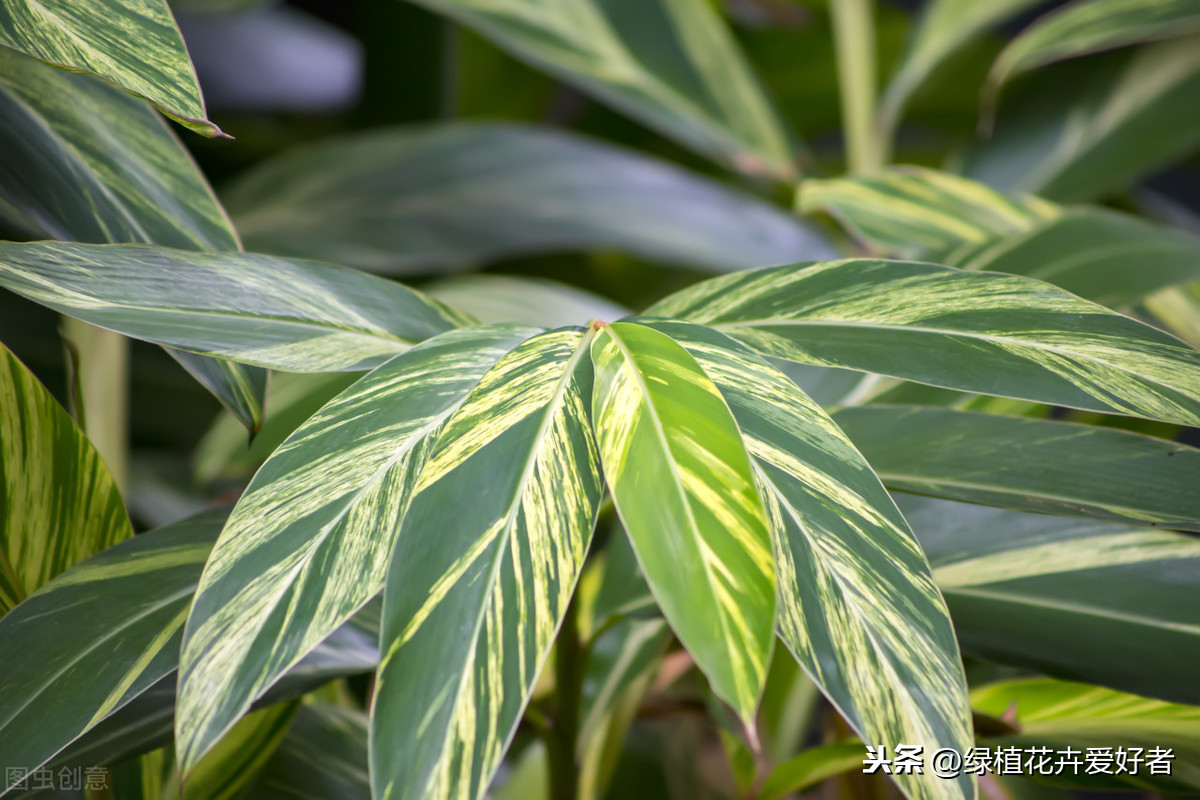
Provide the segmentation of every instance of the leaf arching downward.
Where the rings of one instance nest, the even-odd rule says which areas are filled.
[[[596,377],[593,419],[607,483],[649,584],[668,621],[720,697],[732,705],[751,731],[773,643],[775,604],[774,568],[766,515],[745,448],[725,400],[689,354],[666,335],[640,324],[616,323],[603,329],[591,345]]]
[[[949,615],[926,560],[907,523],[867,463],[829,417],[781,372],[740,344],[715,331],[687,323],[647,321],[683,345],[720,390],[742,431],[769,514],[776,555],[780,636],[802,666],[866,742],[922,744],[929,753],[946,746],[961,751],[972,743],[966,684]],[[911,798],[965,798],[975,794],[970,775],[949,781],[897,774],[893,776]]]
[[[181,682],[177,716],[177,748],[183,769],[187,771],[237,718],[283,673],[381,590],[393,541],[433,435],[498,358],[537,329],[512,326],[496,326],[451,332],[424,342],[353,384],[293,433],[259,471],[234,510],[206,566],[188,621],[181,660]]]
[[[589,418],[592,371],[587,349],[592,335],[576,327],[534,335],[499,360],[440,431],[422,469],[388,569],[382,641],[383,651],[372,716],[371,764],[374,796],[383,800],[482,797],[514,732],[571,597],[591,539],[602,490],[598,458]]]

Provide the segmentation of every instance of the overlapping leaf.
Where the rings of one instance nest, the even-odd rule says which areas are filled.
[[[5,668],[0,677],[0,750],[10,765],[19,765],[31,770],[46,762],[67,744],[156,683],[176,667],[181,628],[197,575],[221,524],[222,513],[209,513],[124,541],[59,576],[0,620],[0,645],[5,653]],[[103,592],[103,602],[96,602],[97,592]]]
[[[1200,277],[1200,237],[1172,227],[1151,223],[1129,215],[1098,209],[1070,209],[1050,221],[1033,226],[1025,233],[1001,235],[981,244],[971,242],[944,254],[939,262],[965,269],[1025,275],[1052,283],[1082,297],[1109,306],[1125,305],[1165,287]]]
[[[1200,144],[1200,127],[1193,123],[1200,111],[1200,37],[1192,36],[1105,56],[1103,64],[1085,63],[1063,65],[1052,80],[1038,81],[1022,96],[1002,105],[994,135],[966,152],[963,164],[965,173],[1003,191],[1031,192],[1061,202],[1080,202],[1102,197],[1184,157]]]
[[[1200,708],[1168,703],[1083,684],[1033,678],[992,684],[972,692],[972,704],[982,712],[998,718],[1014,707],[1019,732],[983,742],[993,746],[1048,747],[1053,754],[1070,746],[1087,760],[1077,768],[1055,769],[1055,758],[1051,756],[1049,765],[1031,769],[1035,779],[1089,791],[1113,789],[1194,793],[1200,789]],[[1087,751],[1094,747],[1112,753],[1117,747],[1125,749],[1126,757],[1112,762],[1106,772],[1089,769],[1096,762]]]
[[[1079,516],[1200,531],[1200,450],[1178,443],[1108,428],[1044,420],[976,413],[940,408],[893,406],[865,406],[840,410],[834,417],[890,489],[1052,514]]]
[[[647,580],[668,621],[718,695],[731,705],[751,730],[773,643],[775,577],[766,515],[746,450],[733,418],[720,393],[689,353],[662,333],[639,324],[617,323],[602,328],[592,346],[596,377],[593,417],[607,484]]]
[[[907,49],[884,93],[880,106],[880,124],[889,134],[896,124],[905,103],[912,94],[956,53],[989,28],[1035,4],[1037,0],[990,0],[986,3],[975,0],[931,0],[924,7],[911,35]]]
[[[575,85],[700,152],[728,161],[743,171],[788,176],[793,172],[788,144],[775,113],[716,10],[701,0],[648,0],[634,4],[616,4],[586,0],[414,0],[427,8],[445,14],[491,39],[517,56]]]
[[[531,337],[498,361],[439,432],[418,478],[387,573],[381,661],[372,714],[371,764],[374,796],[383,800],[482,797],[512,737],[572,595],[591,537],[603,488],[590,420],[592,369],[588,349],[593,333],[566,328]]]
[[[646,312],[708,324],[769,356],[820,365],[851,368],[949,388],[1194,425],[1200,422],[1200,353],[1168,335],[1038,281],[1017,276],[963,271],[929,264],[856,259],[749,271],[711,279],[668,297]]]
[[[121,497],[94,447],[40,382],[7,348],[0,344],[0,532],[0,616],[67,568],[133,534]]]
[[[912,532],[866,461],[827,415],[778,370],[729,338],[700,326],[661,322],[657,326],[684,345],[721,392],[733,412],[754,462],[757,478],[769,510],[776,557],[780,634],[798,661],[865,741],[919,743],[928,749],[969,747],[971,739],[965,680],[947,610]],[[971,780],[929,782],[922,777],[894,776],[912,797],[972,797]]]
[[[989,76],[989,82],[994,89],[1017,75],[1060,60],[1144,42],[1177,37],[1200,31],[1200,7],[1192,0],[1078,0],[1041,18],[1015,38],[998,57]]]
[[[283,370],[320,372],[371,368],[414,344],[463,323],[467,318],[414,291],[375,276],[319,263],[242,253],[202,253],[147,246],[0,242],[0,285],[68,315],[135,337],[201,354],[216,356]]]
[[[1033,197],[1010,198],[974,181],[927,168],[906,166],[891,169],[877,175],[805,181],[801,186],[799,197],[800,210],[805,213],[824,211],[834,216],[875,252],[912,258],[966,244],[983,244],[996,236],[1016,233],[1058,215],[1054,205]]]
[[[188,621],[181,661],[181,681],[177,720],[177,752],[185,771],[289,668],[381,590],[392,545],[435,431],[445,422],[498,358],[536,329],[497,327],[457,331],[429,340],[374,371],[339,395],[298,429],[261,468],[235,508],[207,564]]]
[[[14,230],[32,238],[95,242],[143,242],[196,250],[239,250],[238,238],[198,169],[162,119],[145,103],[93,77],[67,73],[0,46],[0,114],[6,122],[0,133],[0,217]],[[168,351],[254,431],[260,424],[266,373],[245,366]]]
[[[1200,585],[1200,541],[1193,535],[1100,521],[1073,519],[897,494],[897,500],[934,567],[934,575],[949,605],[961,647],[969,655],[1072,680],[1080,680],[1182,703],[1200,704],[1194,666],[1200,655],[1200,607],[1180,600]]]
[[[535,278],[503,275],[477,274],[446,279],[424,287],[431,296],[486,323],[515,323],[554,327],[577,324],[588,319],[615,319],[627,316],[630,312],[618,304],[604,297],[568,284]]]
[[[184,43],[165,0],[40,0],[36,2],[4,0],[0,21],[0,44],[49,64],[75,72],[90,73],[154,103],[160,110],[191,129],[209,136],[221,134],[219,129],[205,118],[204,103]]]
[[[399,273],[450,269],[514,255],[585,248],[624,250],[668,262],[723,271],[827,255],[831,248],[814,229],[768,204],[662,162],[592,140],[539,128],[496,124],[459,124],[395,129],[340,138],[290,152],[260,166],[234,184],[224,196],[251,250],[322,259],[374,271]]]
[[[368,766],[369,717],[357,710],[322,704],[305,704],[299,708],[283,741],[254,785],[254,796],[260,800],[326,800],[333,797],[342,800],[371,800]]]

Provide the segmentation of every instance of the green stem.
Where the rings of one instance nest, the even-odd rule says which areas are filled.
[[[883,147],[876,133],[874,117],[876,86],[875,34],[873,20],[873,0],[832,0],[830,7],[835,41],[843,124],[849,171],[854,174],[866,174],[878,171],[883,165]]]
[[[128,370],[129,342],[125,337],[69,317],[63,317],[63,334],[70,343],[78,359],[77,368],[78,398],[82,405],[82,413],[77,413],[85,433],[96,448],[111,474],[119,490],[124,491],[127,484],[128,449]]]
[[[556,643],[555,670],[555,715],[545,735],[546,750],[548,759],[550,800],[577,800],[579,765],[577,754],[585,660],[585,653],[580,641],[577,606],[574,597],[568,606]]]

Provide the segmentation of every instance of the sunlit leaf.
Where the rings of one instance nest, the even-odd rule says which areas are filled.
[[[387,574],[381,644],[383,651],[372,711],[372,779],[375,797],[385,800],[482,797],[513,736],[568,605],[589,546],[603,488],[590,420],[592,369],[588,348],[594,333],[566,327],[529,338],[499,360],[436,435],[413,490]]]
[[[434,435],[498,358],[536,329],[496,327],[456,331],[428,341],[395,358],[348,388],[300,427],[262,467],[238,502],[207,564],[189,616],[181,660],[181,679],[177,721],[177,751],[185,772],[287,670],[380,591],[394,539]],[[303,614],[288,613],[299,606],[308,610]]]
[[[972,705],[982,712],[998,717],[1014,712],[1019,733],[982,741],[987,747],[1018,746],[1026,753],[1035,746],[1051,749],[1050,765],[1028,770],[1035,779],[1088,791],[1115,789],[1193,793],[1200,789],[1200,708],[1167,703],[1083,684],[1033,678],[992,684],[972,692]],[[1069,746],[1077,752],[1082,764],[1077,768],[1054,769],[1058,753]],[[1114,757],[1107,773],[1088,770],[1096,762],[1089,749],[1106,748]],[[1124,759],[1114,753],[1118,747],[1126,750]]]
[[[890,489],[1044,513],[1093,518],[1200,531],[1200,450],[1175,442],[1102,427],[937,408],[897,406],[864,406],[841,410],[834,417]]]
[[[864,741],[919,743],[931,751],[944,747],[964,748],[971,740],[965,682],[948,613],[913,534],[869,465],[828,416],[777,369],[727,337],[695,325],[664,323],[656,325],[686,347],[724,396],[746,442],[769,513],[775,546],[780,636],[803,667]],[[930,782],[919,776],[894,776],[912,798],[957,798],[973,796],[971,779]]]
[[[679,292],[651,307],[646,313],[698,321],[728,334],[766,355],[823,366],[845,367],[948,388],[1193,425],[1200,423],[1200,352],[1163,333],[1039,281],[1017,276],[965,271],[923,263],[854,259],[750,271],[714,278]]]
[[[891,169],[876,175],[804,181],[799,192],[799,207],[804,214],[822,210],[835,217],[875,253],[915,258],[964,244],[982,244],[996,237],[1023,231],[1037,223],[1055,217],[1059,211],[1054,205],[1034,197],[1010,198],[977,182],[927,168],[904,166]]]
[[[554,327],[582,324],[593,319],[614,320],[629,315],[629,310],[606,298],[571,285],[543,279],[503,275],[477,274],[445,279],[423,287],[429,295],[486,323],[515,323]]]
[[[787,136],[747,63],[716,10],[703,0],[645,0],[637,3],[616,4],[591,0],[414,0],[421,5],[448,16],[486,36],[516,56],[589,93],[704,154],[727,161],[743,171],[787,177],[793,172]]]
[[[730,703],[751,731],[773,644],[775,582],[767,515],[756,488],[750,460],[728,407],[717,389],[689,353],[662,333],[638,324],[618,323],[603,327],[591,348],[597,371],[593,415],[607,483],[647,580],[669,623],[721,698]]]
[[[933,564],[934,575],[948,603],[962,648],[969,655],[1071,680],[1081,680],[1177,702],[1200,704],[1200,690],[1194,678],[1196,658],[1200,658],[1200,606],[1179,600],[1200,584],[1200,541],[1193,535],[1101,521],[1066,518],[897,494],[897,500]]]
[[[392,129],[333,139],[289,152],[261,165],[233,184],[224,196],[250,249],[286,255],[324,259],[377,272],[405,273],[446,270],[523,254],[585,249],[626,251],[661,261],[722,271],[832,255],[831,247],[814,228],[767,203],[655,159],[567,133],[508,124],[446,124]]]
[[[64,570],[133,534],[121,497],[108,471],[91,443],[33,374],[0,343],[0,549],[0,617]]]
[[[316,372],[365,369],[376,366],[420,341],[466,322],[467,318],[410,289],[377,277],[324,264],[243,253],[204,253],[135,245],[96,245],[45,242],[25,243],[0,242],[0,285],[67,315],[135,337],[185,350],[283,370]]]
[[[758,796],[762,800],[779,800],[810,788],[831,777],[847,772],[861,770],[866,752],[862,743],[853,743],[826,745],[809,748],[775,768],[767,777]]]
[[[0,21],[0,45],[70,71],[90,73],[152,102],[162,111],[184,125],[207,136],[220,135],[220,130],[207,119],[201,94],[185,45],[165,0],[13,0],[4,0]]]

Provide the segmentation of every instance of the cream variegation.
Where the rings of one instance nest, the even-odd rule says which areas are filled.
[[[1017,276],[965,271],[925,263],[850,259],[839,261],[784,266],[724,276],[695,285],[656,304],[647,313],[705,323],[769,356],[806,363],[855,369],[943,387],[1191,425],[1200,424],[1200,352],[1155,329],[1039,281]]]
[[[518,345],[496,363],[437,434],[418,478],[387,573],[382,640],[384,648],[372,712],[372,778],[375,797],[385,800],[482,797],[511,740],[569,603],[591,539],[602,491],[598,457],[590,423],[592,369],[588,349],[593,333],[567,327],[535,336]]]
[[[0,242],[0,285],[68,315],[137,338],[204,355],[210,355],[286,371],[317,372],[370,369],[426,338],[469,322],[469,318],[406,287],[367,274],[320,263],[236,252],[212,253],[136,245],[99,245],[43,242],[27,243]]]
[[[190,769],[213,743],[287,670],[381,590],[393,543],[434,437],[497,359],[537,329],[498,325],[452,332],[421,344],[352,385],[296,430],[260,469],[235,508],[207,564],[188,621],[181,660],[181,682],[177,716],[177,748],[184,770]]]
[[[185,45],[165,0],[4,0],[0,16],[0,44],[65,70],[92,74],[153,102],[160,110],[195,131],[211,136],[222,132],[206,118],[203,100]]]
[[[709,679],[715,693],[733,706],[753,735],[753,716],[760,696],[773,643],[775,596],[773,557],[766,516],[746,450],[728,407],[715,386],[686,351],[664,334],[637,323],[616,323],[602,328],[591,349],[597,372],[593,417],[607,483],[650,588],[673,629]]]
[[[824,411],[775,367],[722,334],[696,325],[663,321],[654,325],[685,346],[724,396],[745,440],[769,514],[776,557],[780,635],[795,657],[865,742],[921,744],[929,753],[945,746],[961,750],[972,743],[966,684],[950,619],[922,551],[904,519],[865,460]],[[905,792],[913,798],[964,798],[975,794],[971,779],[927,781],[923,776],[895,775]]]
[[[133,535],[120,493],[95,448],[48,391],[8,349],[0,343],[0,617],[63,570]]]

